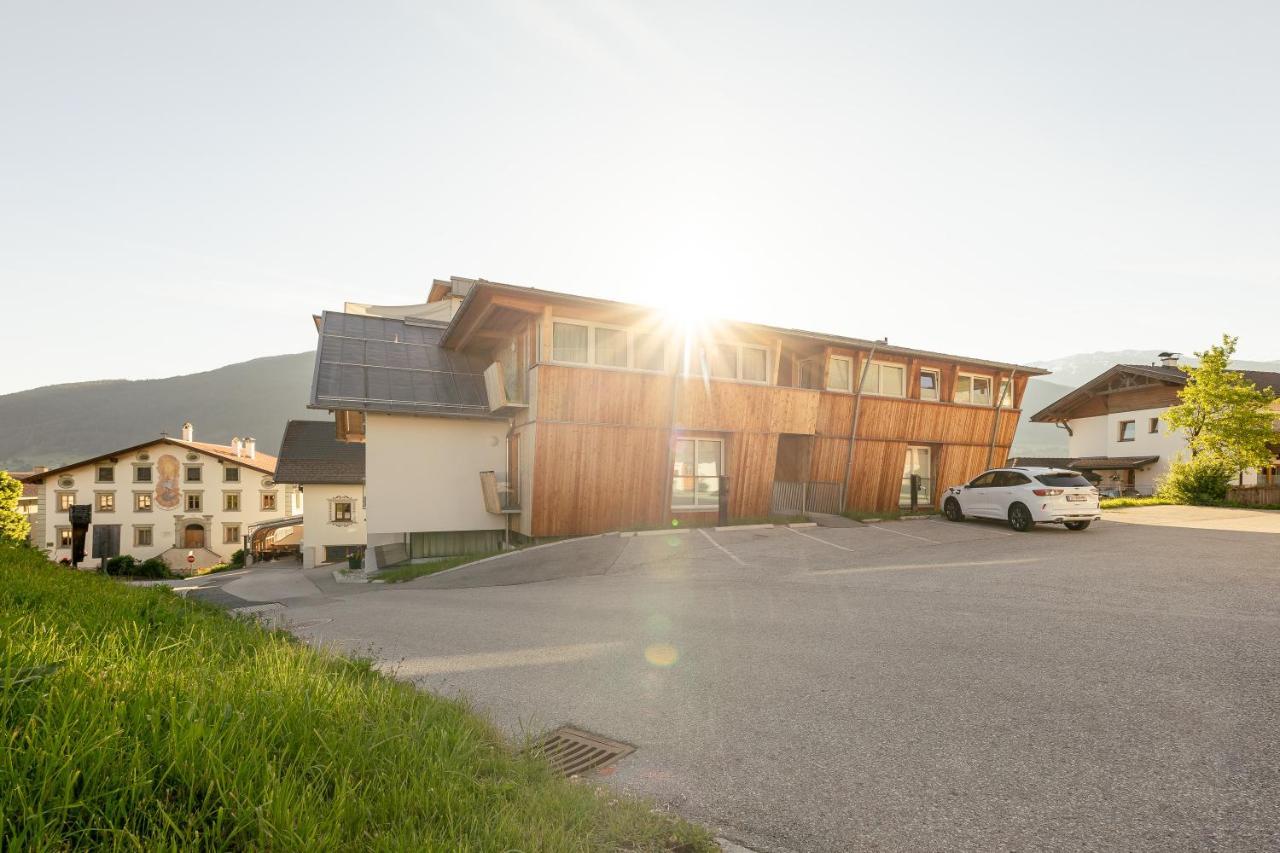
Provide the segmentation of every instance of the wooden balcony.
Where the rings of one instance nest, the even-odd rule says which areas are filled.
[[[489,409],[492,413],[509,416],[517,412],[528,408],[528,400],[518,399],[511,399],[508,395],[507,385],[504,379],[503,365],[499,362],[493,362],[484,370],[484,379]]]

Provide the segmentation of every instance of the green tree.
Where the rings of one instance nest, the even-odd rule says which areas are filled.
[[[0,471],[0,543],[10,543],[21,544],[26,542],[30,529],[30,522],[26,515],[18,511],[18,504],[23,492],[23,485],[4,471]]]
[[[1180,402],[1166,413],[1164,419],[1171,428],[1182,430],[1187,437],[1193,458],[1207,455],[1233,472],[1269,464],[1273,454],[1268,445],[1277,440],[1273,424],[1277,414],[1268,410],[1276,396],[1270,389],[1260,390],[1242,374],[1229,368],[1229,363],[1236,350],[1237,339],[1224,334],[1222,343],[1196,354],[1200,361],[1199,367],[1181,367],[1189,379],[1179,393]]]

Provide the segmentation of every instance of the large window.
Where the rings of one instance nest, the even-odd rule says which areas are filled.
[[[827,377],[827,390],[853,392],[853,359],[843,356],[831,356],[828,364]]]
[[[873,362],[869,364],[862,382],[862,393],[870,394],[901,397],[905,395],[905,367],[901,365]]]
[[[919,376],[919,399],[923,400],[936,401],[940,400],[940,376],[939,371],[931,369],[922,369]]]
[[[201,512],[203,508],[202,493],[197,492],[191,493],[186,493],[185,507],[188,512]]]
[[[725,343],[708,343],[703,345],[702,350],[706,375],[712,378],[738,380],[760,383],[768,383],[768,358],[769,352],[768,348],[747,344]]]
[[[603,367],[644,370],[658,372],[666,370],[665,342],[658,334],[633,332],[627,329],[584,323],[557,321],[553,323],[552,361],[573,364],[592,364]]]
[[[672,492],[672,509],[712,509],[718,506],[720,480],[723,462],[723,442],[718,439],[692,438],[680,438],[675,441]]]
[[[992,405],[991,377],[966,374],[961,374],[957,376],[953,402],[978,405]]]
[[[1132,420],[1119,421],[1118,436],[1118,441],[1125,442],[1131,442],[1135,440],[1136,434],[1136,422]]]
[[[553,350],[552,357],[554,361],[573,363],[588,363],[588,353],[589,328],[585,325],[556,322],[553,326]]]

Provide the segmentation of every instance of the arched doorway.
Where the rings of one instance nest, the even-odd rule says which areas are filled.
[[[197,549],[205,547],[205,530],[202,524],[194,523],[190,523],[184,528],[183,535],[183,547],[189,549]]]

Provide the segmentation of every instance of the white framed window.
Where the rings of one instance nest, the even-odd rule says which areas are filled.
[[[871,362],[867,367],[861,386],[862,392],[866,394],[900,397],[904,397],[906,390],[906,369],[904,365],[891,363]]]
[[[135,492],[134,508],[136,512],[151,512],[153,508],[153,497],[151,493],[147,492]]]
[[[672,509],[714,509],[719,505],[720,477],[723,471],[723,440],[712,438],[689,437],[676,439],[673,456]]]
[[[955,390],[953,398],[954,402],[959,403],[991,406],[992,381],[990,377],[962,373],[957,376]]]
[[[140,547],[151,547],[153,544],[153,526],[139,526],[135,525],[133,528],[133,545]]]
[[[229,512],[238,512],[241,508],[241,496],[239,492],[224,492],[224,503],[223,510]]]
[[[933,369],[921,369],[919,377],[919,400],[938,401],[940,398],[940,371]]]
[[[711,378],[736,380],[764,384],[768,383],[769,371],[768,367],[769,353],[768,348],[756,345],[724,342],[709,342],[702,345],[702,363],[706,376]]]
[[[224,544],[235,544],[240,542],[241,538],[241,528],[239,524],[223,524],[223,530],[224,534],[223,541]]]
[[[191,512],[200,512],[203,508],[202,493],[198,492],[188,492],[185,496],[185,503],[186,511]]]
[[[552,357],[553,361],[580,364],[589,363],[589,327],[584,324],[579,324],[556,321],[553,325],[553,336]]]
[[[588,364],[610,368],[662,372],[666,370],[666,347],[664,339],[657,334],[634,332],[626,328],[593,323],[562,321],[553,321],[552,361],[567,364]]]
[[[826,385],[828,390],[848,392],[853,392],[853,359],[845,356],[832,355],[829,360],[827,372],[827,380]]]

